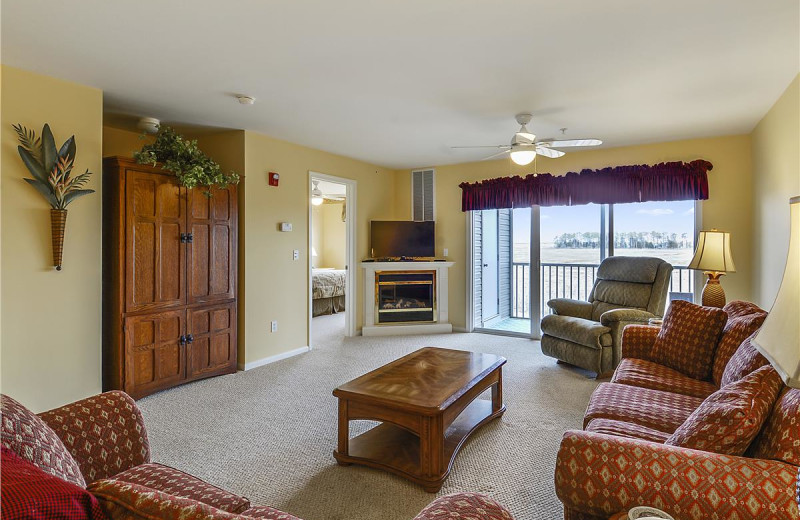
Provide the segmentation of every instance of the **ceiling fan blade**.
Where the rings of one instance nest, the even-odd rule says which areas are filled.
[[[550,158],[557,158],[564,155],[566,153],[558,150],[552,149],[546,146],[536,146],[536,153],[543,156]]]
[[[536,144],[546,144],[547,146],[558,147],[571,147],[594,146],[601,145],[602,141],[598,139],[589,138],[591,139],[556,140],[543,141]]]
[[[527,140],[530,142],[534,141],[536,136],[534,134],[527,132],[517,132],[516,135],[517,136]]]
[[[452,146],[449,148],[454,149],[464,149],[485,148],[505,148],[510,149],[510,145],[488,145],[486,146]]]
[[[487,157],[481,160],[489,160],[500,156],[506,154],[510,152],[510,149],[506,150],[504,150],[502,151]]]

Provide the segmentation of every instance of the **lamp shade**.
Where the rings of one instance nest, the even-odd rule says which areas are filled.
[[[736,272],[731,252],[730,245],[730,233],[713,230],[710,231],[701,231],[698,236],[696,250],[688,268],[698,270],[716,272]]]
[[[752,342],[755,346],[770,362],[788,386],[800,389],[800,196],[790,199],[790,236],[788,257],[781,285],[771,311]]]

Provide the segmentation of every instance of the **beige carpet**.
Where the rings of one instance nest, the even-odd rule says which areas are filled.
[[[330,392],[338,385],[423,346],[438,346],[499,354],[509,359],[504,368],[504,395],[507,411],[501,419],[484,426],[464,445],[440,494],[467,491],[487,493],[508,507],[518,520],[561,518],[562,508],[554,493],[553,476],[556,451],[564,430],[581,427],[581,419],[595,382],[577,370],[566,368],[541,354],[537,341],[476,334],[342,339],[343,315],[314,318],[315,349],[309,353],[249,371],[206,380],[165,391],[139,401],[147,423],[154,460],[182,469],[217,485],[249,497],[253,503],[275,506],[306,520],[409,520],[436,496],[389,473],[355,466],[337,467],[331,453],[336,443],[336,400]]]

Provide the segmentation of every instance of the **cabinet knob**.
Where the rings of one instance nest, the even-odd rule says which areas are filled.
[[[193,344],[194,339],[192,334],[188,334],[186,337],[186,342],[191,344],[192,342]]]
[[[186,337],[185,335],[181,335],[179,338],[179,341],[181,345],[185,345],[187,341]]]

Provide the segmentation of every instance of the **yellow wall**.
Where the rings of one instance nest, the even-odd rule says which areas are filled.
[[[732,233],[732,252],[738,271],[725,276],[722,282],[729,299],[749,299],[751,295],[751,272],[750,249],[752,245],[752,201],[748,190],[751,182],[750,137],[745,135],[581,151],[573,151],[558,159],[539,158],[538,171],[558,174],[590,168],[635,164],[651,164],[668,161],[703,159],[710,161],[715,167],[709,174],[710,199],[701,203],[702,229],[718,228]],[[466,217],[461,211],[461,190],[457,185],[464,181],[471,182],[495,177],[533,173],[533,165],[522,167],[515,165],[508,159],[436,167],[436,239],[437,255],[441,256],[443,247],[449,249],[449,260],[457,262],[450,270],[449,299],[451,323],[458,328],[466,327]],[[410,218],[410,171],[397,173],[395,180],[396,204],[399,218]]]
[[[2,144],[2,211],[0,239],[2,243],[2,330],[0,334],[0,355],[2,367],[2,390],[35,411],[42,411],[99,392],[101,388],[101,202],[102,92],[96,89],[2,66],[2,128],[0,132]],[[52,266],[49,206],[36,191],[21,179],[30,175],[17,153],[17,137],[11,126],[20,123],[40,133],[44,123],[49,123],[59,147],[73,132],[76,138],[77,150],[75,170],[82,172],[87,168],[94,173],[88,187],[98,192],[79,199],[70,205],[65,236],[62,272],[57,272]]]
[[[332,267],[336,269],[344,269],[346,264],[346,223],[341,219],[344,203],[337,204],[322,204],[320,213],[321,219],[322,243],[321,262],[317,264],[321,267]]]
[[[776,103],[755,128],[752,134],[753,168],[753,224],[754,228],[753,253],[753,297],[755,302],[767,310],[771,307],[780,285],[785,264],[789,238],[789,197],[800,195],[800,75],[798,75]]]
[[[102,130],[103,138],[103,157],[113,156],[132,157],[134,152],[140,150],[145,144],[149,144],[154,141],[154,137],[140,133],[116,128],[108,126],[103,126]]]
[[[370,219],[394,219],[393,171],[348,158],[308,148],[247,131],[245,135],[246,174],[247,180],[244,190],[245,209],[240,217],[245,226],[244,268],[246,275],[244,286],[246,297],[244,309],[245,324],[239,333],[245,337],[246,355],[245,363],[253,363],[265,358],[308,345],[308,259],[309,171],[357,180],[357,221],[356,252],[358,260],[368,256],[368,231]],[[363,320],[363,277],[358,266],[350,266],[359,270],[355,294],[358,305],[356,312],[358,328]],[[280,187],[271,187],[266,183],[269,170],[280,173]],[[284,221],[293,223],[293,232],[278,232],[278,223]],[[278,332],[270,333],[268,327],[271,320],[278,320]],[[299,260],[292,260],[293,249],[301,251]]]

